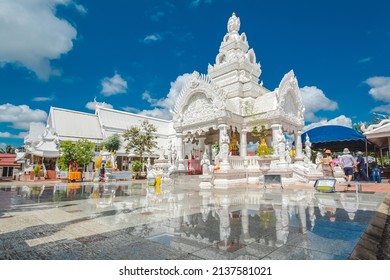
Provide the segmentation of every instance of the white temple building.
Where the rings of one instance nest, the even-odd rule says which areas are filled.
[[[208,65],[208,74],[201,74],[195,71],[181,91],[172,112],[172,120],[169,121],[97,106],[94,114],[51,107],[49,115],[46,130],[37,143],[26,142],[26,155],[46,156],[43,142],[55,143],[65,140],[75,141],[84,138],[95,143],[101,143],[114,133],[120,134],[132,126],[138,125],[145,119],[156,126],[159,149],[149,156],[169,158],[175,170],[200,174],[200,162],[204,154],[215,165],[221,166],[218,172],[226,177],[230,174],[238,180],[248,177],[248,170],[258,181],[259,157],[254,154],[253,146],[258,146],[259,138],[252,135],[252,131],[262,129],[267,133],[266,144],[273,149],[271,172],[282,174],[285,182],[307,181],[319,175],[315,167],[305,155],[302,149],[301,135],[304,124],[304,108],[296,76],[292,70],[283,76],[278,87],[272,90],[265,88],[260,78],[262,71],[254,50],[249,48],[248,40],[245,33],[240,33],[240,19],[233,13],[227,24],[227,32],[223,38],[214,63]],[[122,149],[116,153],[120,156],[119,169],[125,168],[129,155]],[[212,148],[216,146],[220,148],[217,156]],[[295,152],[291,153],[293,141]],[[54,152],[50,146],[50,153]],[[59,157],[54,153],[54,157]]]

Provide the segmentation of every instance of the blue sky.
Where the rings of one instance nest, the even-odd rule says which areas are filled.
[[[189,75],[195,70],[206,74],[208,64],[214,64],[222,40],[227,31],[227,22],[233,11],[241,19],[240,33],[245,32],[250,46],[255,52],[262,69],[261,79],[267,89],[273,90],[277,87],[284,74],[293,69],[297,77],[306,109],[305,118],[308,126],[330,123],[349,126],[360,121],[370,121],[374,112],[389,114],[390,108],[390,1],[358,1],[329,0],[325,1],[306,1],[204,0],[129,1],[121,0],[99,1],[82,0],[0,0],[0,146],[7,144],[20,146],[31,122],[46,123],[50,106],[93,113],[95,102],[102,102],[115,109],[167,118],[176,96]]]

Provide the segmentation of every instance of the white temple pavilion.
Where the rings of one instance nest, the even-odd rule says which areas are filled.
[[[383,158],[386,157],[389,159],[390,135],[390,118],[383,119],[383,120],[377,124],[373,124],[371,125],[366,128],[365,126],[361,127],[363,131],[363,134],[368,138],[366,139],[370,141],[378,146],[380,151],[381,163],[383,163]],[[383,154],[383,150],[387,150],[387,154]]]
[[[274,150],[271,170],[282,170],[285,177],[304,181],[314,174],[314,168],[302,152],[301,131],[304,125],[304,108],[296,76],[292,70],[283,76],[278,87],[272,90],[265,88],[260,78],[262,71],[254,50],[249,48],[248,40],[245,33],[240,33],[240,19],[233,13],[227,24],[227,32],[223,38],[214,63],[208,65],[208,74],[201,74],[195,71],[181,91],[172,112],[172,120],[164,120],[97,106],[95,114],[91,114],[51,107],[47,123],[46,135],[51,135],[59,141],[74,140],[85,138],[98,144],[114,133],[120,134],[132,126],[140,124],[144,118],[157,127],[158,149],[153,154],[168,157],[174,156],[177,170],[185,171],[189,168],[199,170],[199,163],[204,153],[213,161],[216,155],[212,153],[212,146],[218,144],[220,150],[219,157],[221,169],[225,171],[249,169],[258,170],[257,158],[249,148],[258,143],[260,138],[252,136],[252,131],[261,127],[267,131],[266,143]],[[289,158],[288,146],[292,144],[286,140],[287,135],[295,144],[295,157],[293,161]],[[41,142],[28,147],[27,154],[37,154],[37,147],[45,147]],[[238,150],[233,153],[228,148],[234,138],[237,142]],[[123,149],[117,152],[125,163],[127,155]],[[47,140],[41,137],[40,142]]]

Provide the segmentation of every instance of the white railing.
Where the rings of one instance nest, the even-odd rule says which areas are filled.
[[[258,161],[259,157],[257,156],[248,156],[244,157],[240,156],[229,156],[229,162],[233,170],[234,169],[248,169],[259,170],[259,166]]]

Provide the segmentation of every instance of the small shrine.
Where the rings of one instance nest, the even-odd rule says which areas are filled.
[[[102,165],[104,164],[107,171],[110,172],[114,171],[116,169],[115,154],[115,153],[107,151],[107,148],[104,146],[101,150],[95,162],[95,166],[96,170],[99,170]]]
[[[208,74],[201,74],[194,71],[191,78],[183,87],[172,111],[173,115],[173,126],[176,132],[176,167],[178,171],[187,169],[190,163],[187,159],[192,155],[195,148],[201,153],[206,152],[211,164],[215,166],[215,185],[220,184],[224,185],[239,182],[259,181],[259,163],[257,159],[267,157],[270,164],[269,173],[276,173],[281,174],[285,182],[309,181],[312,177],[313,166],[306,159],[309,154],[310,146],[306,143],[307,148],[304,152],[301,137],[304,124],[304,108],[298,82],[293,70],[289,71],[281,80],[278,86],[273,90],[267,89],[264,82],[260,79],[262,71],[261,66],[257,61],[255,51],[249,47],[248,39],[245,33],[240,33],[241,22],[234,12],[227,22],[227,32],[223,38],[214,63],[208,65]],[[214,153],[218,147],[218,154]]]

